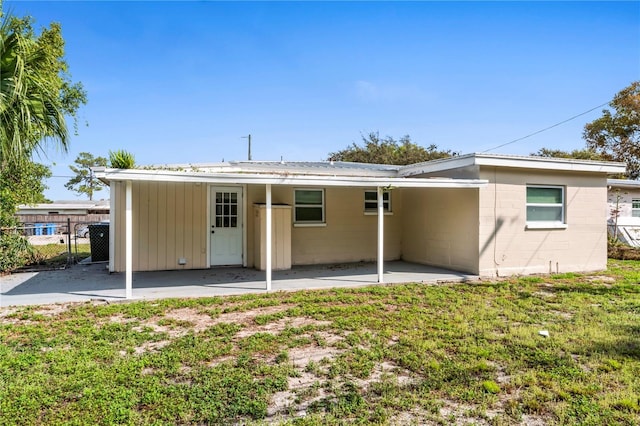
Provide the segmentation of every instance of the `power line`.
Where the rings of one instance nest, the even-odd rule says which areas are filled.
[[[535,132],[508,142],[502,144],[486,150],[481,153],[485,153],[520,141],[530,137],[541,133],[561,125],[593,111],[604,106],[608,105],[610,101],[604,103],[574,116],[565,120]]]

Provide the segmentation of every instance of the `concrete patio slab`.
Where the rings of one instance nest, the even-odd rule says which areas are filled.
[[[19,273],[0,277],[0,307],[88,301],[92,300],[125,301],[125,278],[123,273],[110,274],[104,263],[79,264],[63,270]],[[213,268],[215,269],[151,272],[138,272],[133,275],[133,300],[190,297],[207,297],[265,292],[265,272],[246,268]],[[351,264],[300,266],[284,271],[273,271],[272,291],[290,291],[294,290],[377,285],[376,263],[353,263]],[[398,261],[385,263],[384,284],[412,282],[425,283],[450,282],[476,280],[478,276],[443,269]]]

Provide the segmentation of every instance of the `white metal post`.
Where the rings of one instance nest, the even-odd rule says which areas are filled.
[[[383,192],[383,187],[377,187],[377,199],[378,221],[378,246],[377,255],[378,277],[378,282],[383,284],[383,276],[384,254],[384,215]]]
[[[266,184],[266,290],[271,292],[272,270],[272,199],[271,184]]]
[[[133,262],[132,247],[133,246],[132,241],[133,234],[132,229],[132,181],[126,181],[126,208],[125,225],[126,229],[125,234],[125,238],[126,242],[125,247],[125,257],[126,261],[125,270],[126,296],[127,300],[132,298],[132,266]]]
[[[109,201],[110,203],[110,211],[109,215],[110,221],[109,244],[109,272],[111,273],[115,271],[115,228],[114,228],[116,221],[116,196],[111,196]],[[116,188],[122,188],[121,184],[115,181],[110,181],[110,194],[116,194]]]

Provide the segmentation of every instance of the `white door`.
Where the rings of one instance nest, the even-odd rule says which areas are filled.
[[[210,265],[241,265],[243,261],[242,194],[242,187],[211,187],[211,198],[210,245]]]

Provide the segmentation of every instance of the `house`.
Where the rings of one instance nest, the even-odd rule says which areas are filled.
[[[628,244],[636,247],[640,247],[640,181],[621,179],[608,179],[608,210],[607,220],[610,234]]]
[[[606,268],[607,231],[606,226],[607,174],[625,172],[622,163],[484,154],[471,154],[406,166],[394,166],[336,162],[233,162],[217,164],[183,165],[128,170],[95,168],[96,175],[111,186],[111,271],[124,272],[207,268],[230,264],[265,270],[269,289],[271,271],[298,265],[378,261],[378,280],[383,281],[383,261],[399,259],[490,277],[518,274],[598,270]]]
[[[109,219],[109,211],[110,205],[109,200],[91,201],[76,201],[58,201],[51,203],[42,203],[30,205],[19,205],[17,210],[16,215],[20,223],[24,224],[27,230],[31,231],[35,234],[43,234],[47,235],[59,233],[67,231],[67,221],[69,220],[72,226],[84,223],[90,223],[104,221]]]

